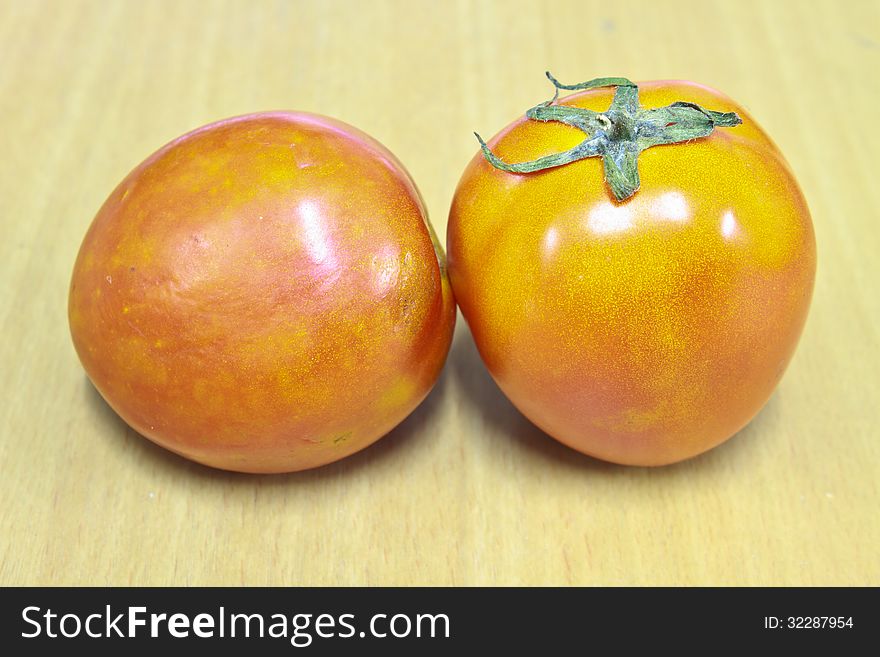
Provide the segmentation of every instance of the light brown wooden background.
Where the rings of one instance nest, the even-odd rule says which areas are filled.
[[[878,336],[880,263],[877,105],[880,62],[880,3],[866,2],[481,2],[49,1],[1,0],[0,5],[0,382],[0,584],[685,584],[880,584]],[[288,108],[325,113],[358,126],[386,144],[411,169],[442,235],[457,178],[476,149],[472,129],[488,136],[550,93],[544,68],[571,82],[606,75],[626,75],[636,80],[681,77],[714,85],[743,103],[777,141],[802,183],[815,220],[820,260],[813,310],[796,357],[773,400],[752,424],[726,445],[688,463],[654,470],[609,466],[567,450],[533,428],[505,401],[484,370],[462,321],[446,369],[433,394],[400,428],[366,452],[320,470],[288,476],[255,477],[213,471],[168,454],[127,429],[90,386],[70,344],[66,316],[67,285],[80,240],[96,210],[119,180],[150,152],[177,135],[211,120],[256,110]]]

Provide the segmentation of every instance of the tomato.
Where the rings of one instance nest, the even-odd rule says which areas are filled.
[[[331,462],[364,448],[402,421],[424,399],[439,375],[451,341],[456,312],[441,250],[427,220],[425,207],[411,178],[393,155],[371,137],[341,122],[312,114],[276,112],[237,117],[200,128],[168,144],[132,171],[109,196],[86,234],[73,271],[69,300],[69,319],[74,345],[91,381],[120,416],[142,435],[185,457],[214,467],[247,472],[298,471]]]
[[[616,150],[611,166],[636,153],[639,177],[619,200],[602,178],[609,174],[609,162],[594,156],[527,173],[499,170],[478,153],[468,165],[455,192],[448,223],[449,272],[455,296],[487,368],[512,403],[542,430],[576,450],[621,464],[660,465],[687,459],[723,442],[745,426],[766,403],[792,357],[808,312],[816,268],[814,232],[804,196],[779,150],[744,109],[719,92],[691,82],[657,81],[637,85],[642,108],[663,108],[684,100],[670,111],[721,117],[701,108],[735,113],[741,118],[702,136],[638,151]],[[597,132],[610,122],[604,113],[622,90],[589,89],[531,111],[545,120],[517,119],[488,143],[501,164],[550,158],[581,143],[585,134],[552,118],[552,113],[581,107]],[[657,124],[657,131],[676,130],[676,118]]]

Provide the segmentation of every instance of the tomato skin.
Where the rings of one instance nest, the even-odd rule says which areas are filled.
[[[74,268],[69,297],[69,317],[74,346],[94,386],[126,422],[149,439],[188,458],[216,467],[247,472],[299,471],[334,461],[366,447],[402,421],[424,398],[437,379],[448,351],[455,320],[455,306],[439,247],[428,228],[425,207],[408,173],[387,149],[357,129],[326,117],[301,113],[279,112],[242,116],[205,126],[166,145],[131,172],[104,203],[86,234]]]
[[[451,205],[447,238],[450,277],[457,300],[485,364],[503,392],[538,427],[574,449],[608,461],[637,465],[664,465],[692,457],[723,442],[747,424],[766,403],[792,357],[809,308],[816,268],[815,240],[809,212],[794,177],[777,148],[743,109],[721,93],[690,82],[661,81],[638,84],[642,106],[653,109],[682,99],[718,111],[736,111],[745,122],[740,126],[715,130],[708,138],[647,149],[639,158],[641,188],[632,198],[617,203],[604,181],[601,158],[589,158],[537,173],[513,174],[495,169],[478,153],[465,170]],[[569,149],[585,138],[582,132],[564,125],[519,119],[488,143],[505,162],[522,162]],[[602,112],[608,108],[614,91],[602,89],[567,96],[563,103]]]

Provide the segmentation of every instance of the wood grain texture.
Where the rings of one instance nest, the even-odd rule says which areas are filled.
[[[0,414],[0,585],[18,584],[315,584],[880,585],[878,326],[880,322],[880,190],[875,173],[880,138],[873,126],[879,97],[880,7],[876,1],[632,3],[558,2],[113,2],[1,0],[0,7],[0,296],[2,395]],[[688,78],[717,87],[743,103],[780,145],[801,182],[817,228],[819,270],[812,312],[797,355],[774,398],[754,422],[727,444],[690,462],[655,470],[606,465],[559,446],[524,420],[502,396],[482,367],[463,321],[438,387],[414,414],[379,444],[343,462],[297,475],[256,477],[212,471],[168,454],[127,429],[89,384],[68,339],[66,290],[79,243],[99,205],[128,170],[169,139],[210,120],[257,110],[287,108],[324,113],[358,126],[393,150],[414,174],[441,235],[457,178],[477,148],[471,130],[490,135],[549,93],[545,67],[565,82],[618,74],[635,79]]]

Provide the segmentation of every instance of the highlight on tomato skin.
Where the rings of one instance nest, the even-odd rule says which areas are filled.
[[[647,148],[638,153],[635,192],[618,200],[606,180],[608,166],[600,154],[541,169],[540,163],[576,148],[586,136],[570,124],[521,118],[503,129],[470,161],[456,189],[449,216],[447,239],[450,281],[484,363],[503,392],[522,413],[546,433],[578,451],[615,463],[651,466],[669,464],[695,456],[727,440],[746,425],[768,401],[792,357],[807,316],[816,270],[815,236],[806,202],[782,154],[746,110],[718,91],[685,80],[638,83],[638,97],[644,110],[668,107],[678,101],[740,118],[699,138]],[[580,108],[587,119],[607,111],[619,92],[605,88],[582,91],[543,107],[570,118],[567,108]]]
[[[241,116],[204,126],[169,143],[133,170],[111,194],[88,229],[74,266],[69,297],[69,320],[74,346],[91,381],[114,410],[143,436],[185,457],[214,467],[245,472],[288,472],[320,466],[359,451],[392,430],[425,398],[440,374],[452,337],[456,310],[446,272],[445,255],[430,226],[424,204],[409,174],[390,152],[362,131],[327,117],[297,112],[273,112]]]

